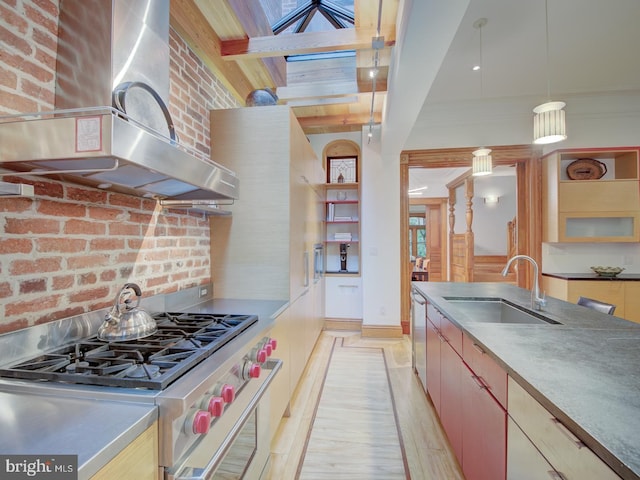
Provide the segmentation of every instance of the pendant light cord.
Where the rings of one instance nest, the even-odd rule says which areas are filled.
[[[549,50],[549,33],[548,10],[548,0],[545,0],[545,27],[546,61],[547,88],[547,101],[550,102],[550,62],[549,57],[550,59]]]

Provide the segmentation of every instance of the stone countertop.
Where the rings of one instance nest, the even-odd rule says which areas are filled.
[[[566,280],[584,280],[607,281],[640,281],[640,274],[634,274],[630,273],[626,274],[622,273],[614,277],[610,277],[600,276],[594,273],[543,273],[541,275]]]
[[[83,480],[91,477],[157,420],[157,409],[154,405],[93,400],[6,392],[0,392],[0,452],[4,455],[78,455],[78,479]]]
[[[414,282],[413,286],[426,296],[440,311],[483,347],[520,384],[624,479],[640,479],[640,378],[640,325],[550,297],[543,313],[562,325],[499,324],[474,321],[471,315],[447,301],[444,297],[488,297],[503,298],[524,307],[530,308],[530,292],[507,284]]]

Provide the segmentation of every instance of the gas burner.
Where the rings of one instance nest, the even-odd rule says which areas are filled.
[[[127,369],[124,376],[131,378],[152,378],[156,377],[160,375],[160,367],[156,365],[148,364],[137,364]]]
[[[142,388],[162,390],[186,372],[234,339],[258,320],[256,315],[197,314],[167,312],[154,315],[158,328],[155,334],[137,340],[105,342],[94,336],[73,345],[61,347],[28,360],[0,369],[0,376],[37,380],[44,380],[107,386]]]

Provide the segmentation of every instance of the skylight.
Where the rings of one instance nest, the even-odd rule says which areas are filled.
[[[274,34],[291,34],[305,32],[327,31],[338,28],[354,28],[354,0],[296,0],[260,0],[262,6],[272,27]]]

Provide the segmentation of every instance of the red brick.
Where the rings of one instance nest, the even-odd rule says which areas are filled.
[[[33,245],[31,240],[26,238],[12,238],[8,239],[0,239],[0,254],[10,254],[21,253],[25,254],[30,253],[33,249]]]
[[[60,271],[62,262],[60,256],[55,258],[41,258],[33,260],[15,260],[11,262],[9,268],[11,275],[41,274],[43,273]]]
[[[95,254],[93,255],[86,255],[75,257],[71,257],[67,259],[67,267],[73,270],[103,266],[108,265],[110,260],[108,255]]]
[[[171,281],[174,282],[182,280],[188,279],[189,275],[188,271],[183,271],[181,272],[172,274],[171,277]]]
[[[121,194],[117,193],[111,193],[109,196],[109,204],[113,206],[120,206],[138,210],[141,209],[142,199],[128,195]]]
[[[19,315],[23,315],[27,313],[41,312],[58,307],[61,295],[52,295],[48,296],[39,296],[35,299],[24,301],[18,301],[5,305],[5,316],[9,317]]]
[[[33,199],[29,198],[19,197],[5,197],[0,199],[0,211],[4,212],[8,212],[17,213],[25,212],[31,209],[34,203]]]
[[[37,212],[46,215],[70,217],[86,217],[86,208],[84,205],[72,203],[67,203],[59,201],[47,200],[40,200],[38,203]]]
[[[76,278],[72,275],[66,275],[60,276],[53,277],[53,283],[52,283],[54,291],[61,290],[65,290],[71,288],[74,284]]]
[[[90,245],[89,247],[91,251],[112,251],[123,250],[125,246],[125,243],[123,239],[106,237],[107,238],[95,238],[90,241]]]
[[[17,81],[18,77],[15,73],[4,68],[0,64],[0,85],[7,87],[9,90],[13,90],[17,89]]]
[[[147,225],[152,223],[153,219],[153,215],[149,213],[141,212],[129,212],[129,222],[137,223]]]
[[[106,204],[107,202],[107,193],[101,190],[77,187],[73,186],[67,186],[66,191],[68,199],[87,203]]]
[[[79,252],[86,250],[87,240],[81,239],[75,239],[61,236],[54,238],[39,238],[35,240],[37,252],[58,252],[62,253]]]
[[[13,295],[13,291],[9,282],[3,282],[1,283],[0,284],[0,298],[7,298]]]
[[[47,30],[52,34],[57,36],[58,27],[57,22],[52,19],[48,18],[39,10],[32,7],[28,5],[25,5],[25,13],[28,19],[33,21],[36,24],[41,26]]]
[[[147,280],[146,283],[147,287],[151,287],[165,285],[169,282],[169,277],[167,276],[163,276],[159,277],[153,278]]]
[[[77,281],[78,285],[92,285],[96,283],[97,281],[97,277],[95,273],[94,272],[91,272],[87,273],[78,275],[78,277]]]
[[[50,15],[57,18],[59,14],[59,11],[57,5],[58,1],[54,2],[50,0],[32,0],[33,4],[40,8],[41,10]]]
[[[95,206],[91,206],[88,210],[89,217],[93,219],[105,221],[123,221],[127,219],[127,215],[122,209],[108,208]]]
[[[25,56],[31,56],[33,49],[29,42],[21,35],[17,35],[0,25],[0,39],[5,46],[5,48],[10,48],[13,50],[20,52]],[[18,26],[19,33],[24,33],[23,28],[24,21]],[[16,16],[12,16],[13,18],[17,18]]]
[[[113,282],[116,278],[116,271],[114,270],[107,270],[100,273],[100,281],[105,282]]]
[[[58,220],[21,218],[10,218],[5,219],[5,233],[10,234],[56,234],[60,232],[60,223]]]
[[[0,323],[0,334],[22,329],[28,327],[28,323],[26,319],[20,319],[7,323]]]
[[[187,235],[187,229],[178,227],[173,227],[168,229],[168,235],[173,236],[178,236],[182,237]]]
[[[136,252],[122,252],[118,254],[117,255],[115,261],[118,264],[124,264],[131,263],[131,264],[135,263],[138,257],[138,253]]]
[[[93,221],[81,220],[75,219],[71,219],[65,223],[64,228],[64,234],[68,234],[73,235],[73,234],[90,235],[104,235],[107,229],[105,224]]]
[[[106,298],[110,295],[110,288],[106,286],[102,287],[75,292],[69,295],[70,302],[75,303],[85,302],[90,301],[94,301]]]
[[[38,279],[33,279],[20,282],[20,294],[24,294],[40,292],[46,291],[46,280],[42,278]]]
[[[132,224],[114,223],[110,223],[108,231],[109,235],[135,236],[138,237],[141,235],[141,226],[139,225]]]
[[[27,181],[24,183],[29,183],[34,185],[34,191],[37,196],[45,196],[57,198],[64,198],[64,189],[62,184],[54,182],[40,181]]]

